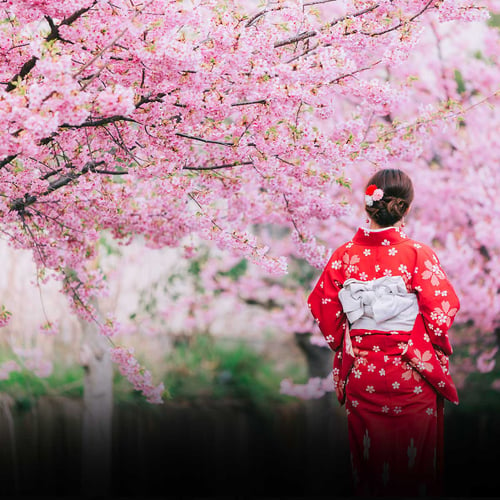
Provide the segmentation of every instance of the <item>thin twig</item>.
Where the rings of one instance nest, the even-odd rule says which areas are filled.
[[[319,4],[329,3],[330,2],[334,2],[338,0],[315,0],[303,4],[304,7],[311,6]]]
[[[275,43],[274,46],[276,48],[282,47],[291,44],[306,40],[313,37],[318,35],[317,31],[312,30],[310,31],[302,32],[297,35],[281,41]],[[359,17],[376,9],[379,7],[378,3],[371,6],[351,14],[347,14],[334,20],[326,25],[322,30],[329,29],[339,23],[351,18]]]
[[[113,40],[100,51],[89,61],[82,66],[73,76],[74,79],[85,70],[89,66],[93,63],[104,54],[104,52],[108,50],[116,44],[125,34],[129,30],[126,28],[120,32]],[[152,0],[146,4],[142,9],[138,10],[134,16],[130,21],[134,21],[152,2]]]
[[[318,48],[320,44],[318,43],[316,43],[316,44],[299,54],[286,61],[287,64],[291,63],[309,53],[313,51],[317,48]]]
[[[329,84],[333,84],[338,82],[343,79],[349,77],[366,70],[371,69],[375,66],[381,62],[381,60],[378,60],[371,64],[371,65],[363,67],[346,74],[342,75],[339,76],[329,82]]]
[[[315,36],[319,33],[318,32],[313,30],[311,31],[303,32],[297,35],[281,41],[275,43],[274,46],[276,48],[282,47],[291,44],[299,42]]]
[[[397,25],[394,26],[381,31],[372,33],[366,32],[362,32],[362,35],[363,34],[374,37],[375,36],[379,36],[398,29],[404,25],[405,23],[404,23],[400,21]],[[416,18],[423,14],[431,5],[435,0],[429,0],[427,4],[417,13],[408,19],[407,24],[413,22]]]
[[[379,7],[380,6],[378,3],[371,6],[356,12],[352,14],[347,14],[336,19],[330,23],[328,27],[332,27],[335,25],[348,19],[359,17],[367,13],[371,12]]]
[[[201,167],[193,167],[185,166],[184,165],[183,170],[194,170],[198,171],[213,170],[237,167],[237,166],[252,165],[254,161],[244,161],[242,162],[236,162],[232,163],[213,166]]]
[[[120,38],[123,37],[128,30],[128,28],[123,29],[115,38],[102,49],[91,59],[80,68],[72,77],[75,78],[91,65],[98,59],[108,50],[115,45]]]
[[[231,104],[232,107],[243,106],[257,104],[267,104],[267,100],[265,99],[257,99],[259,100],[248,101],[244,101]]]
[[[210,144],[214,144],[233,147],[234,145],[233,143],[229,142],[224,142],[215,140],[205,139],[201,137],[197,136],[194,136],[186,134],[179,132],[178,132],[174,135],[181,137],[201,142]]]
[[[500,97],[500,90],[497,91],[481,100],[462,110],[453,112],[441,117],[434,117],[421,121],[416,121],[412,123],[408,124],[403,124],[392,129],[378,136],[377,141],[385,137],[395,133],[401,130],[428,124],[433,122],[437,120],[447,120],[467,113],[473,109],[495,98],[496,97]]]

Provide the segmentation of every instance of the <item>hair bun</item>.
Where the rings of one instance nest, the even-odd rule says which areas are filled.
[[[390,197],[386,202],[386,210],[388,214],[392,217],[396,218],[398,220],[402,218],[405,214],[408,208],[408,205],[406,201],[400,198]]]
[[[365,209],[370,218],[381,227],[385,227],[392,226],[403,218],[406,214],[413,200],[414,192],[411,180],[406,173],[398,169],[382,169],[375,173],[369,180],[367,184],[367,189],[372,188],[383,190],[383,198],[379,199],[371,200],[371,204],[366,204]]]

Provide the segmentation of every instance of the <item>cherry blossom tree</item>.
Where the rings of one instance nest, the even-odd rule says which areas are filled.
[[[493,226],[499,207],[495,186],[499,148],[494,131],[498,129],[499,31],[485,23],[495,1],[407,0],[292,0],[261,3],[211,0],[174,1],[88,0],[61,2],[53,0],[3,0],[0,36],[0,115],[4,124],[0,152],[2,234],[17,248],[32,248],[39,280],[58,279],[76,314],[97,325],[110,342],[119,325],[110,317],[100,315],[94,301],[106,291],[105,277],[96,262],[100,235],[105,231],[125,245],[140,235],[153,247],[183,246],[187,259],[194,255],[200,238],[257,264],[269,275],[285,274],[288,254],[317,268],[323,266],[331,249],[351,234],[361,215],[355,209],[365,177],[374,169],[400,165],[413,175],[418,193],[412,215],[412,236],[441,246],[444,264],[463,298],[462,321],[472,321],[482,333],[493,330],[499,303],[498,233]],[[154,384],[148,371],[140,367],[125,346],[114,346],[111,355],[131,382],[153,402],[160,402],[163,387]],[[300,291],[292,285],[294,310],[301,310]],[[268,226],[285,228],[283,238],[274,237]],[[8,321],[9,311],[2,309],[2,323]]]

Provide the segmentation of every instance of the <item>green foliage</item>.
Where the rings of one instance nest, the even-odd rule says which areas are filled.
[[[157,282],[152,283],[149,288],[145,289],[140,292],[138,306],[139,310],[144,312],[151,316],[155,315],[157,313],[158,307],[157,291],[160,284],[158,280]],[[137,316],[137,311],[128,316],[132,319]]]
[[[305,382],[307,378],[305,363],[285,365],[277,370],[275,361],[268,356],[260,354],[243,340],[218,340],[207,334],[199,334],[184,338],[176,343],[173,349],[165,358],[166,372],[162,378],[170,398],[175,400],[194,401],[214,399],[221,400],[236,400],[244,404],[265,411],[277,403],[285,403],[296,400],[279,393],[281,380],[286,377],[299,382]],[[30,371],[11,372],[8,379],[0,381],[0,391],[12,395],[18,408],[28,410],[36,404],[37,399],[43,396],[63,396],[77,398],[83,398],[84,368],[78,365],[70,366],[55,365],[53,372],[48,378],[40,378]],[[115,403],[131,403],[143,406],[150,406],[139,392],[135,391],[131,384],[115,369],[113,382]],[[148,366],[147,358],[138,355],[138,360],[154,372],[158,373],[158,368]],[[15,358],[12,353],[4,352],[0,354],[0,362]],[[159,377],[154,375],[154,380],[160,382]]]
[[[241,259],[237,264],[227,271],[221,271],[219,274],[223,276],[228,276],[234,281],[236,281],[246,273],[248,266],[248,261],[245,259]]]
[[[341,186],[350,190],[351,190],[352,187],[351,182],[348,178],[346,178],[343,172],[342,174],[338,176],[335,180],[337,184]],[[368,143],[362,143],[361,145],[362,149],[366,149]]]
[[[108,237],[103,233],[102,232],[99,240],[99,244],[100,248],[104,250],[104,253],[108,255],[113,255],[120,256],[123,254],[122,253],[118,246]]]
[[[18,408],[24,410],[30,409],[36,402],[39,397],[47,395],[58,395],[70,397],[83,397],[83,368],[80,366],[64,367],[59,365],[55,365],[52,374],[46,378],[41,378],[32,372],[26,369],[16,372],[11,372],[8,379],[0,381],[0,393],[6,393],[13,397]],[[4,352],[2,354],[3,360],[9,359]]]
[[[276,369],[275,362],[264,355],[259,354],[245,342],[236,340],[223,343],[206,334],[200,334],[186,339],[178,344],[174,350],[167,358],[168,371],[164,380],[173,398],[180,399],[219,398],[237,399],[264,408],[270,404],[289,401],[289,398],[279,393],[280,382],[285,376],[296,380],[305,377],[305,367],[289,365],[281,370]]]
[[[491,13],[488,22],[489,25],[493,27],[500,28],[500,14],[497,14]]]
[[[198,277],[199,276],[202,269],[202,265],[200,261],[199,260],[191,259],[189,263],[188,272],[194,276]]]
[[[308,260],[291,257],[289,264],[289,269],[288,273],[287,280],[292,283],[296,283],[306,291],[310,285],[315,279],[319,278],[320,272],[315,268],[306,261]]]
[[[464,79],[462,74],[457,68],[454,72],[454,75],[455,81],[457,85],[457,91],[460,95],[461,94],[465,93],[466,89],[466,87]]]

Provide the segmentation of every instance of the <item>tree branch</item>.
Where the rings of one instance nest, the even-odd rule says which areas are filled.
[[[19,155],[17,154],[13,155],[8,156],[0,161],[0,168],[2,168],[5,166],[13,160]]]
[[[337,24],[351,18],[355,18],[365,14],[371,12],[379,7],[379,4],[375,4],[370,7],[368,7],[360,11],[356,12],[352,14],[348,14],[338,18],[331,22],[328,27],[332,27]]]
[[[371,69],[375,66],[381,62],[381,60],[378,60],[371,64],[371,65],[360,68],[351,72],[347,74],[341,75],[330,81],[329,84],[333,84],[343,79],[354,75],[363,71],[365,71]]]
[[[118,40],[124,36],[128,29],[126,28],[120,32],[113,40],[100,50],[97,54],[84,64],[79,69],[73,76],[75,79],[79,75],[84,71],[98,59],[109,49],[115,45],[118,41]]]
[[[15,89],[18,81],[23,79],[35,66],[38,59],[36,56],[32,56],[32,58],[25,62],[19,72],[11,78],[11,79],[7,84],[6,88],[6,92],[10,92]]]
[[[163,97],[165,97],[167,93],[158,93],[155,97],[151,97],[151,93],[148,93],[143,96],[141,96],[135,107],[137,109],[143,105],[144,104],[152,102],[163,102]]]
[[[87,12],[93,7],[96,5],[97,1],[98,0],[94,0],[92,4],[88,7],[83,8],[77,11],[67,18],[66,18],[61,22],[60,26],[65,25],[69,26],[70,25],[74,22],[80,17]]]
[[[226,146],[234,146],[234,144],[230,142],[225,142],[213,140],[205,139],[201,137],[188,135],[183,133],[178,132],[174,135],[181,137],[193,140],[199,141],[205,143],[221,145]]]
[[[318,31],[309,31],[303,32],[293,37],[275,43],[274,46],[276,48],[299,42],[313,37],[318,35]],[[327,24],[325,28],[328,29],[334,26],[339,23],[351,18],[359,17],[376,9],[380,6],[378,3],[354,13],[345,15],[334,20],[331,23]]]
[[[232,107],[243,106],[257,104],[267,104],[267,100],[265,99],[258,99],[260,100],[246,101],[245,101],[234,103],[231,104]]]
[[[276,48],[282,47],[291,44],[299,42],[315,36],[319,33],[316,31],[306,31],[308,32],[303,32],[293,37],[275,43],[274,46]]]
[[[316,44],[297,55],[286,61],[287,64],[291,63],[305,55],[306,55],[311,52],[318,48],[320,44],[318,43],[316,43]]]
[[[71,172],[60,177],[50,183],[46,191],[39,196],[45,196],[70,183],[81,176],[89,172],[89,171],[96,172],[96,167],[105,163],[104,161],[99,161],[97,162],[91,161],[86,163],[80,171],[76,172]],[[23,198],[14,199],[10,204],[10,210],[23,214],[28,206],[32,205],[38,201],[38,197],[30,194],[26,193]]]
[[[313,1],[307,2],[302,5],[305,7],[314,5],[327,3],[336,1],[338,0],[315,0]]]
[[[374,37],[375,36],[379,36],[398,29],[407,23],[400,22],[396,25],[394,26],[378,32],[370,33],[366,32],[362,32],[363,34]],[[425,6],[416,14],[411,17],[410,18],[407,22],[408,23],[409,23],[413,22],[416,18],[423,14],[431,5],[435,0],[429,0]]]
[[[101,174],[112,175],[127,175],[129,172],[125,170],[121,171],[114,171],[108,170],[94,169],[93,172]]]
[[[259,12],[253,16],[249,19],[246,25],[246,27],[249,27],[253,25],[254,23],[268,12],[268,10],[264,10],[260,12]]]
[[[245,161],[243,162],[236,162],[232,163],[213,166],[203,167],[189,167],[187,166],[183,167],[183,170],[193,170],[197,171],[214,170],[220,169],[229,168],[240,166],[253,164],[253,161]]]
[[[61,39],[59,35],[59,27],[63,25],[69,26],[97,3],[97,0],[93,0],[95,1],[88,7],[79,10],[61,22],[59,26],[55,25],[50,17],[46,15],[46,19],[49,24],[51,31],[46,38],[46,41],[50,41],[56,39]],[[20,71],[15,75],[11,79],[7,84],[6,91],[10,92],[16,88],[16,84],[20,79],[22,80],[34,67],[38,59],[36,56],[32,56],[29,60],[24,63]]]
[[[59,128],[77,129],[87,127],[92,127],[101,126],[120,121],[126,121],[135,123],[139,123],[137,121],[131,118],[120,115],[116,115],[108,117],[94,120],[89,120],[82,123],[78,125],[62,124]]]

